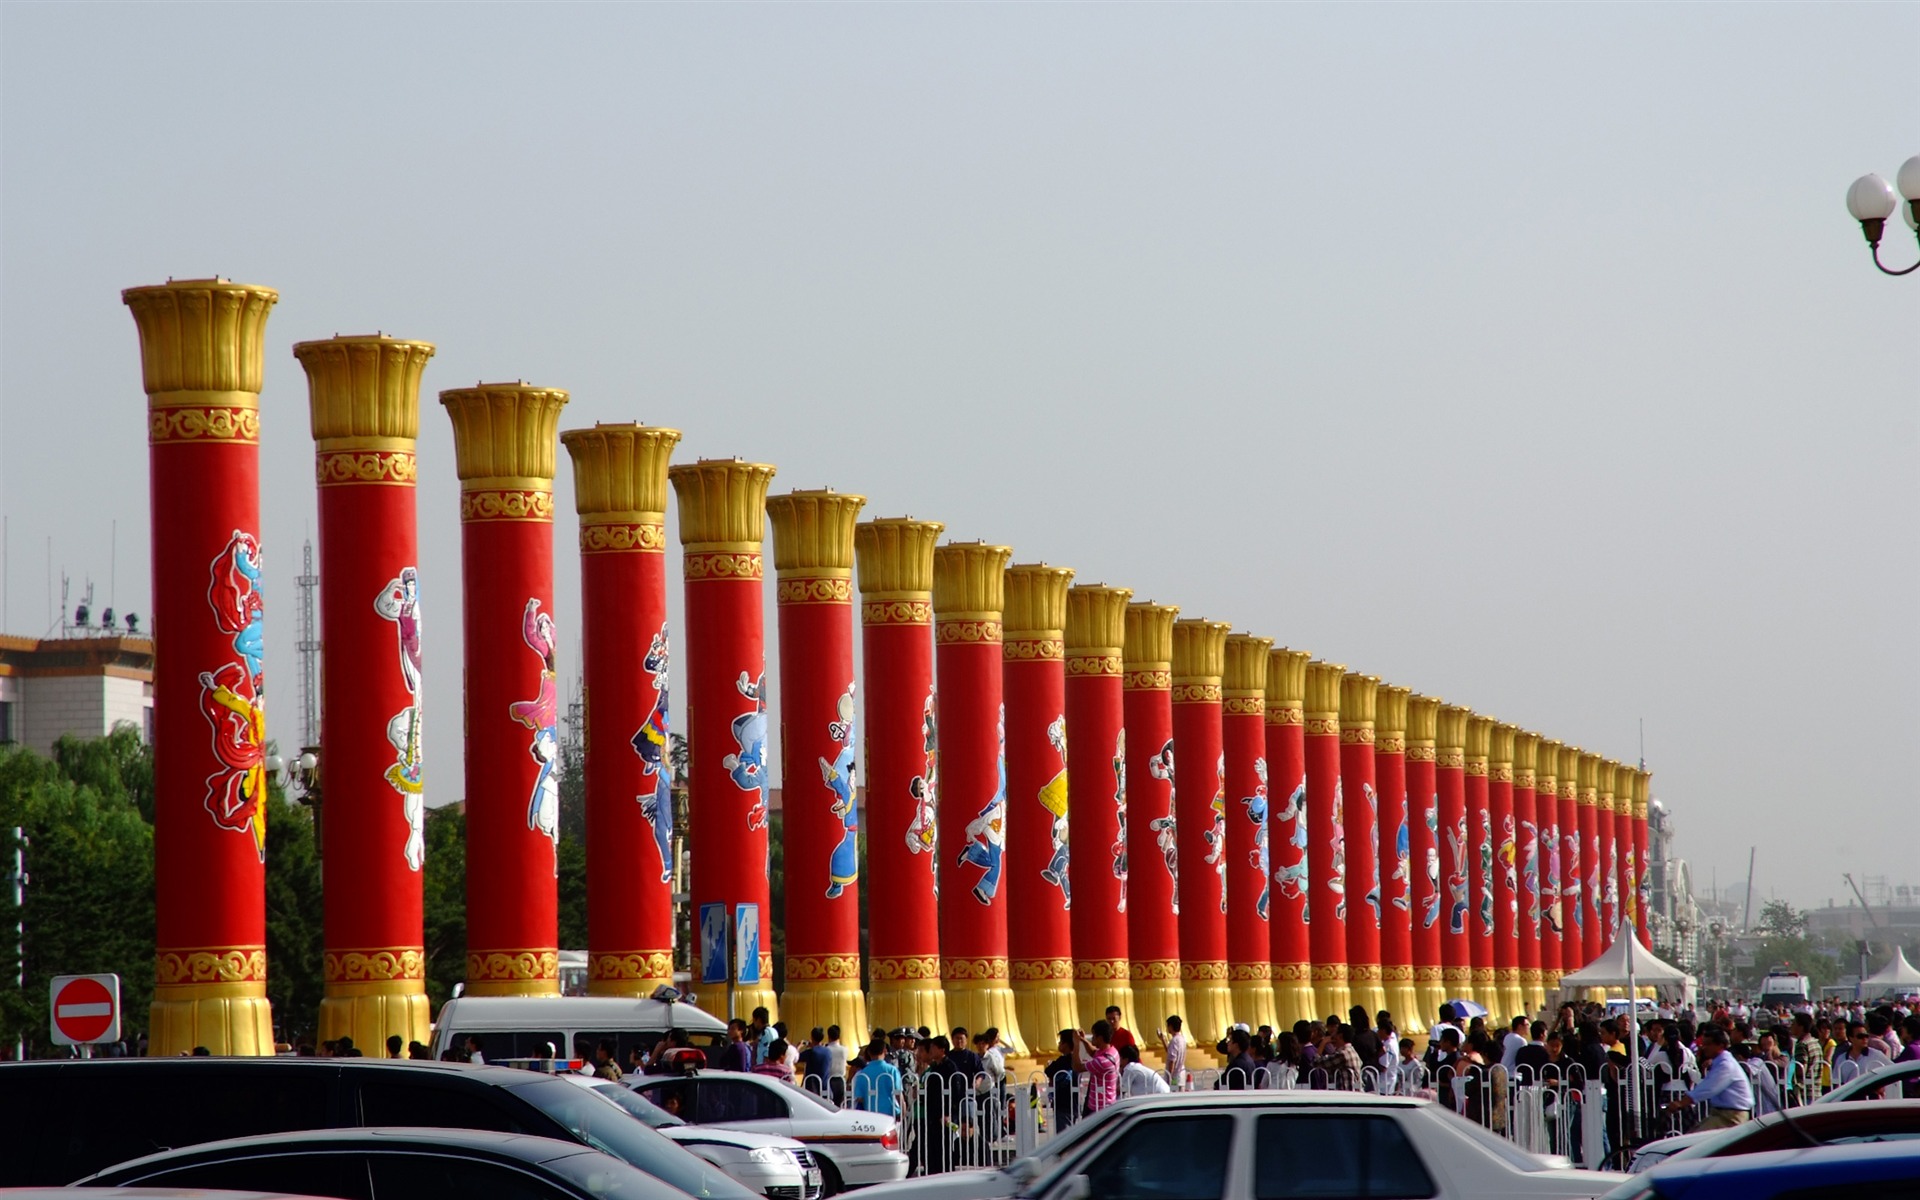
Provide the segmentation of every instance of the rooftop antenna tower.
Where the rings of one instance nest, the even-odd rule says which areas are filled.
[[[318,746],[319,720],[318,676],[321,647],[316,630],[316,594],[319,578],[315,569],[313,543],[309,537],[303,544],[303,570],[296,580],[300,593],[297,648],[300,658],[301,747]]]

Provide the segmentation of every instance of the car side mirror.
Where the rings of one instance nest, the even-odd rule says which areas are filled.
[[[1075,1174],[1067,1179],[1056,1196],[1056,1200],[1090,1200],[1092,1191],[1090,1179],[1084,1174]]]

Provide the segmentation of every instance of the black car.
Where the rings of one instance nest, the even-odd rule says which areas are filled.
[[[0,1187],[60,1185],[141,1156],[236,1137],[374,1126],[453,1129],[555,1138],[605,1152],[701,1200],[753,1200],[753,1194],[713,1166],[565,1080],[510,1068],[375,1059],[185,1058],[74,1060],[0,1064]]]
[[[263,1191],[352,1200],[668,1200],[685,1200],[685,1193],[616,1159],[573,1142],[540,1137],[459,1130],[372,1128],[279,1134],[224,1140],[140,1158],[79,1181],[76,1187],[142,1187]]]

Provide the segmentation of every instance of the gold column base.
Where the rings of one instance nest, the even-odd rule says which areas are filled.
[[[860,989],[858,956],[811,956],[804,960],[789,955],[786,965],[787,988],[780,998],[782,1017],[788,1025],[789,1039],[796,1046],[803,1045],[811,1029],[840,1026],[844,1043],[851,1049],[865,1046],[870,1034],[867,999]],[[830,960],[839,969],[837,973],[820,975],[809,969],[812,965]],[[799,978],[803,974],[814,977]]]
[[[1365,1008],[1370,1021],[1383,1009],[1388,1007],[1383,977],[1383,968],[1377,964],[1349,964],[1349,982],[1350,1002],[1349,1007],[1358,1006]]]
[[[1531,968],[1521,967],[1519,971],[1520,989],[1529,1013],[1543,1013],[1546,1006],[1545,990],[1543,986],[1542,970],[1537,967]]]
[[[468,951],[463,995],[482,996],[559,996],[560,988],[557,950],[549,948]]]
[[[765,1007],[769,1014],[769,1023],[782,1019],[778,994],[771,982],[771,967],[762,967],[762,983],[750,985],[734,987],[731,1001],[734,1014],[743,1019],[749,1019],[755,1008]]]
[[[1019,1026],[1026,1036],[1030,1052],[1037,1058],[1052,1058],[1060,1029],[1090,1029],[1093,1019],[1083,1018],[1079,1011],[1079,999],[1073,983],[1073,964],[1070,959],[1017,960],[1010,963],[1015,1009]]]
[[[156,986],[149,1012],[149,1057],[173,1057],[190,1054],[195,1048],[204,1047],[214,1056],[270,1056],[275,1053],[270,1006],[266,996],[264,980],[245,982],[223,982]]]
[[[1159,1035],[1165,1031],[1165,1019],[1171,1015],[1181,1015],[1189,1042],[1196,1041],[1180,977],[1179,960],[1134,960],[1129,965],[1136,1014],[1140,1023],[1135,1027],[1136,1039],[1143,1045],[1159,1043]]]
[[[1502,1003],[1500,1014],[1503,1025],[1508,1025],[1515,1016],[1532,1016],[1534,1009],[1528,1005],[1521,988],[1518,967],[1495,968],[1496,989]]]
[[[1275,964],[1275,999],[1280,1028],[1290,1031],[1297,1022],[1317,1020],[1315,1013],[1317,1005],[1312,984],[1312,967],[1308,962]]]
[[[1143,1034],[1152,1034],[1152,1030],[1141,1031],[1138,1022],[1128,960],[1123,959],[1081,960],[1074,962],[1074,986],[1082,1028],[1090,1028],[1093,1020],[1105,1018],[1105,1010],[1112,1005],[1121,1008],[1123,1026],[1135,1032],[1136,1040],[1144,1045]],[[1032,1034],[1036,1043],[1045,1031]]]
[[[988,1028],[997,1028],[1009,1059],[1027,1057],[1030,1051],[1019,1022],[1019,1016],[1009,978],[1008,961],[1003,958],[955,959],[943,957],[941,961],[942,980],[951,1027],[965,1027],[970,1036]]]
[[[1330,964],[1314,964],[1312,968],[1315,1019],[1321,1019],[1331,1015],[1345,1021],[1352,1004],[1352,994],[1349,984],[1348,965],[1344,963]]]
[[[1181,962],[1182,985],[1188,1010],[1183,1014],[1188,1037],[1195,1047],[1217,1055],[1213,1049],[1239,1018],[1234,1011],[1225,962]]]
[[[1437,966],[1415,966],[1414,970],[1414,989],[1423,1022],[1437,1021],[1440,1004],[1451,998],[1447,992],[1442,968]],[[1426,1027],[1429,1033],[1431,1029],[1430,1022]]]
[[[1472,994],[1472,970],[1466,967],[1444,966],[1442,970],[1442,988],[1443,1000],[1449,1001],[1457,999],[1476,999]],[[1465,1022],[1459,1022],[1463,1031],[1465,1027]]]
[[[1497,1018],[1497,1011],[1500,1007],[1498,991],[1495,984],[1493,967],[1476,967],[1471,968],[1468,996],[1480,1004],[1488,1010],[1490,1022]]]
[[[386,1057],[386,1038],[397,1035],[403,1040],[402,1057],[407,1053],[405,1043],[431,1044],[432,1036],[424,979],[396,979],[356,982],[336,981],[326,983],[319,1013],[319,1038],[324,1041],[349,1036],[366,1057]]]
[[[589,975],[587,988],[588,995],[643,998],[649,998],[660,986],[674,986],[671,948],[650,950],[588,950]]]
[[[1415,985],[1414,968],[1409,965],[1389,965],[1382,968],[1383,985],[1386,995],[1386,1007],[1395,1019],[1400,1036],[1418,1038],[1426,1033],[1427,1027],[1423,1017],[1422,1005]]]
[[[869,1018],[875,1026],[891,1031],[897,1028],[919,1029],[923,1027],[934,1033],[946,1033],[951,1029],[945,993],[941,986],[939,958],[930,955],[899,958],[876,958],[869,961],[870,987],[868,999]]]
[[[1261,1025],[1272,1026],[1276,1033],[1287,1027],[1280,1026],[1278,1005],[1273,985],[1271,963],[1229,963],[1231,1010],[1237,1020],[1245,1022],[1256,1032]]]

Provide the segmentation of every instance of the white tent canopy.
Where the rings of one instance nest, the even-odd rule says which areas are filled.
[[[1861,986],[1864,996],[1874,996],[1892,993],[1908,994],[1920,991],[1920,969],[1916,969],[1905,957],[1902,949],[1896,946],[1894,957],[1878,971],[1862,980]]]
[[[1582,969],[1560,976],[1559,987],[1564,993],[1591,988],[1625,988],[1629,986],[1654,987],[1662,997],[1683,1001],[1690,996],[1695,980],[1688,973],[1665,962],[1641,945],[1631,930],[1622,928],[1608,948]]]

